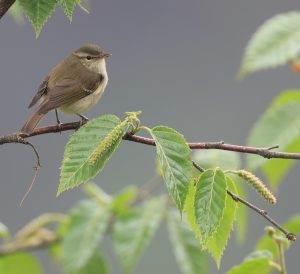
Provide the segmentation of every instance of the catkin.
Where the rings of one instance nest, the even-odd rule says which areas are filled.
[[[277,200],[276,199],[276,198],[267,187],[260,179],[250,172],[246,170],[239,170],[233,173],[237,174],[240,177],[244,179],[246,181],[251,185],[252,185],[255,190],[265,199],[269,202],[273,204],[275,204]]]
[[[118,141],[121,136],[123,136],[123,132],[122,128],[124,127],[124,122],[126,121],[124,121],[117,126],[101,141],[97,147],[90,156],[88,162],[88,163],[90,166],[94,166],[96,163],[106,151],[110,148]]]

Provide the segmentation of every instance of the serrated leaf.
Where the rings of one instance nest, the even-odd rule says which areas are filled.
[[[16,253],[9,255],[0,257],[0,273],[7,274],[22,274],[26,273],[35,274],[40,274],[44,273],[41,267],[34,257],[33,256],[29,254],[24,252],[19,252],[21,253]]]
[[[197,150],[193,155],[193,160],[198,164],[205,169],[214,168],[217,166],[224,170],[227,169],[239,169],[241,164],[241,160],[239,154],[235,152],[228,151],[222,150],[208,150],[204,152],[203,150]]]
[[[69,20],[71,24],[72,20],[74,9],[77,4],[78,1],[76,0],[60,0],[60,4],[62,8],[63,11]]]
[[[248,44],[244,55],[239,75],[244,76],[249,73],[266,68],[274,67],[285,64],[295,57],[297,57],[300,52],[300,13],[295,11],[277,15],[266,21],[254,34]]]
[[[231,270],[226,273],[229,274],[258,274],[256,273],[262,274],[266,274],[270,273],[271,269],[271,267],[269,263],[272,257],[270,253],[266,252],[261,252],[257,253],[257,252],[254,254],[250,254],[240,265],[234,266]]]
[[[224,173],[219,169],[209,169],[202,173],[200,177],[196,187],[195,198],[195,204],[194,202],[195,210],[196,222],[200,231],[201,235],[201,241],[203,246],[206,247],[208,241],[214,234],[217,230],[219,226],[222,219],[225,208],[226,192],[226,179]]]
[[[143,205],[138,208],[134,208],[123,213],[117,217],[113,227],[113,240],[115,251],[123,266],[125,273],[130,273],[138,259],[141,255],[154,235],[159,225],[165,210],[166,202],[165,197],[160,197],[158,198],[154,198],[143,203]]]
[[[128,123],[125,121],[121,122],[118,117],[111,115],[103,115],[88,122],[72,135],[66,146],[64,157],[61,169],[61,176],[57,194],[58,195],[64,191],[85,182],[94,177],[102,170],[108,160],[119,145],[128,127]]]
[[[208,240],[207,247],[208,251],[210,252],[216,262],[218,268],[220,267],[221,259],[229,238],[236,217],[237,203],[228,195],[226,195],[226,199],[225,203],[226,205],[220,224],[217,229],[213,236]],[[235,194],[239,195],[238,194],[235,184],[231,178],[227,176],[226,178],[227,188]]]
[[[71,211],[71,218],[66,235],[63,241],[62,249],[62,253],[65,270],[68,272],[77,271],[86,265],[93,255],[102,237],[106,230],[109,221],[110,215],[109,207],[103,207],[98,205],[100,204],[93,200],[85,200],[78,203],[78,205]]]
[[[200,238],[200,231],[197,225],[196,220],[195,212],[195,208],[194,203],[195,205],[195,199],[196,185],[197,181],[196,179],[192,179],[189,185],[188,193],[186,198],[185,205],[184,209],[186,213],[186,217],[190,225],[190,227],[193,231],[194,232],[196,237],[199,238]]]
[[[205,253],[201,249],[199,242],[195,238],[194,233],[188,228],[186,224],[181,221],[179,214],[173,212],[169,212],[167,220],[168,222],[169,233],[170,239],[173,245],[173,250],[175,254],[176,260],[180,269],[183,274],[190,274],[207,273],[207,257]]]
[[[89,260],[84,267],[74,272],[70,272],[67,274],[107,274],[109,273],[107,264],[106,260],[99,251],[96,251],[90,258]]]
[[[162,175],[165,181],[170,194],[180,212],[182,212],[184,206],[185,200],[188,190],[188,186],[193,174],[193,169],[191,157],[191,152],[183,136],[179,133],[173,129],[163,126],[158,126],[150,130],[150,134],[151,134],[156,144],[158,159],[162,171]]]
[[[300,126],[300,91],[285,91],[278,96],[256,124],[253,129],[249,137],[248,143],[250,146],[263,147],[269,147],[279,143],[281,151],[293,152],[299,150]],[[253,170],[261,166],[273,187],[277,186],[279,182],[292,165],[293,161],[289,160],[272,159],[267,162],[267,159],[259,156],[247,155],[247,165],[248,169]]]
[[[268,235],[264,235],[257,243],[255,247],[256,250],[267,250],[272,253],[274,258],[278,258],[278,251],[273,239],[269,236]],[[286,230],[291,232],[295,234],[297,237],[300,233],[300,215],[296,215],[296,216],[291,217],[287,222],[282,225]],[[287,250],[290,246],[290,242],[286,239],[284,246]],[[276,230],[276,235],[280,236],[284,235]]]
[[[37,37],[38,37],[44,25],[50,16],[53,12],[55,8],[55,7],[59,0],[23,0],[19,1],[19,2],[21,6],[22,6],[26,14],[35,30],[36,36]]]

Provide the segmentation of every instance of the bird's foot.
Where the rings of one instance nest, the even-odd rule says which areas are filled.
[[[57,121],[57,125],[59,133],[62,134],[62,123],[59,121]]]
[[[59,119],[57,109],[55,109],[56,119],[58,129],[60,133],[61,135],[62,133],[62,124]]]

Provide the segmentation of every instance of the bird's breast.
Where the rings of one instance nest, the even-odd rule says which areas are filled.
[[[82,114],[86,112],[96,105],[101,98],[102,95],[104,91],[108,81],[108,77],[104,77],[104,78],[95,91],[91,94],[71,104],[62,106],[58,109],[64,113],[69,114]]]

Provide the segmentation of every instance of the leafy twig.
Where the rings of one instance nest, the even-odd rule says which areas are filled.
[[[300,159],[300,153],[296,153],[276,152],[270,150],[278,148],[278,145],[273,146],[265,148],[261,148],[235,145],[229,144],[222,141],[218,142],[203,142],[187,143],[191,149],[214,149],[234,151],[236,152],[254,154],[267,158],[299,159]],[[82,124],[82,122],[75,122],[71,123],[66,123],[58,125],[54,125],[38,128],[37,128],[28,136],[22,133],[17,133],[9,135],[0,136],[0,144],[11,143],[24,143],[26,138],[38,135],[46,134],[78,129]],[[258,208],[250,203],[237,196],[233,193],[227,190],[227,192],[234,200],[242,203],[248,207],[255,211],[262,216],[271,223],[279,230],[291,241],[295,241],[296,239],[295,235],[287,231],[283,228],[276,222],[272,218],[268,216],[266,211]],[[147,145],[155,146],[155,143],[153,139],[144,137],[128,133],[122,138],[125,140],[132,141],[137,143],[141,143]],[[194,162],[193,161],[194,166],[198,169],[203,172],[205,170]],[[37,153],[38,162],[39,164],[39,158]],[[32,146],[32,144],[28,143],[27,144]]]
[[[189,142],[188,144],[191,149],[213,149],[224,150],[242,153],[253,154],[261,156],[268,159],[273,158],[289,159],[293,159],[300,160],[300,153],[277,152],[272,150],[279,147],[277,145],[265,148],[253,147],[228,144],[223,141],[219,142]],[[0,136],[0,145],[6,143],[17,142],[10,140],[20,137],[24,139],[34,136],[52,133],[56,133],[64,131],[75,130],[79,128],[83,124],[80,122],[74,122],[70,123],[64,123],[59,125],[53,125],[37,128],[33,132],[33,133],[27,136],[21,133],[16,133],[9,135]],[[137,135],[133,135],[128,133],[122,138],[125,140],[131,141],[144,144],[149,145],[155,146],[155,142],[152,138],[148,138]]]
[[[239,202],[245,205],[249,208],[253,210],[259,214],[269,222],[272,224],[285,235],[287,239],[291,241],[295,241],[296,240],[296,236],[292,233],[286,230],[279,224],[269,216],[268,215],[267,211],[259,208],[247,201],[241,198],[235,194],[228,190],[227,189],[227,194],[231,196],[234,201]],[[206,171],[199,165],[193,161],[193,164],[195,168],[202,172]]]

